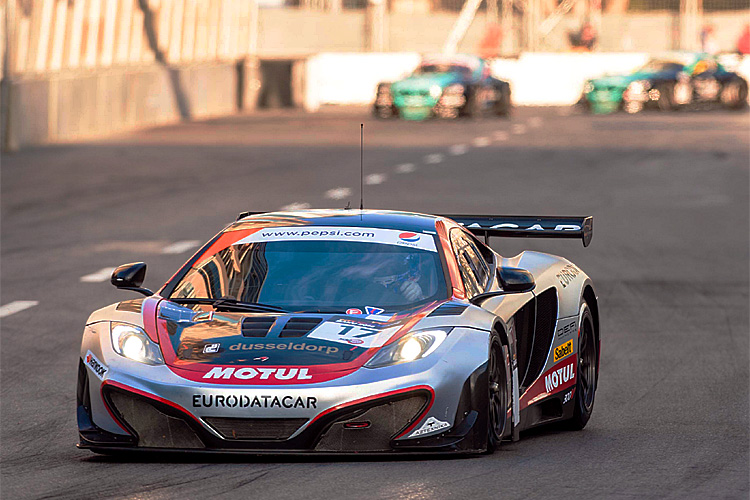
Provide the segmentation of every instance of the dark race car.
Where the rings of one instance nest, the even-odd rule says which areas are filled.
[[[340,453],[481,452],[493,450],[502,440],[518,440],[520,431],[551,422],[582,430],[591,416],[597,384],[600,340],[598,300],[591,280],[579,267],[563,258],[531,251],[503,258],[476,236],[579,238],[587,246],[592,236],[592,217],[436,216],[390,211],[314,210],[242,215],[207,243],[156,293],[141,287],[147,267],[141,262],[116,268],[111,282],[119,288],[142,293],[145,297],[125,300],[92,313],[84,329],[78,371],[77,416],[81,448],[104,453],[143,451],[280,453]]]
[[[588,80],[585,84],[579,105],[596,113],[606,113],[622,109],[629,113],[636,113],[648,107],[665,111],[693,107],[720,106],[730,109],[741,109],[747,105],[748,91],[748,83],[736,73],[726,70],[714,56],[703,54],[673,54],[673,55],[650,60],[647,64],[629,75],[609,76]]]
[[[467,55],[437,56],[424,58],[412,75],[404,79],[391,83],[379,83],[373,109],[375,116],[382,118],[400,117],[412,120],[421,120],[432,117],[445,118],[456,118],[462,116],[476,117],[486,115],[508,116],[511,111],[511,93],[509,84],[491,76],[487,63],[479,57]]]

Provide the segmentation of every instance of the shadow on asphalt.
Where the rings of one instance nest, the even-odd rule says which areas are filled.
[[[484,458],[492,455],[480,453],[456,453],[446,452],[424,453],[404,453],[392,454],[388,453],[356,454],[322,454],[268,453],[257,454],[250,452],[175,452],[140,450],[135,451],[130,450],[120,452],[94,453],[90,456],[82,458],[81,462],[94,463],[247,463],[299,463],[378,462],[444,460],[462,460]],[[574,432],[567,430],[556,424],[548,424],[521,433],[521,442]],[[512,443],[505,441],[498,452]]]

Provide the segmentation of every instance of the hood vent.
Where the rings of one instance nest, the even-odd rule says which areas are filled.
[[[465,311],[468,306],[461,304],[445,304],[440,306],[427,316],[429,317],[440,316],[452,316],[461,315]]]
[[[273,325],[276,319],[276,316],[249,316],[242,319],[241,332],[244,337],[265,337],[270,329]]]
[[[295,317],[288,320],[280,333],[280,337],[301,337],[307,334],[322,322],[321,318],[305,317]]]

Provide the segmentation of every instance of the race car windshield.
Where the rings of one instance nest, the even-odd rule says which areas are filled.
[[[412,308],[435,300],[448,298],[448,291],[440,259],[436,251],[390,244],[344,241],[272,241],[230,245],[190,270],[175,288],[172,298],[231,298],[241,302],[259,303],[280,307],[290,311],[344,312],[350,309],[366,311],[368,307],[391,312]]]
[[[457,72],[467,74],[471,72],[469,68],[465,66],[456,64],[426,64],[421,66],[416,70],[416,74],[425,74],[442,73]]]
[[[659,60],[651,60],[645,65],[641,68],[641,71],[650,71],[657,72],[668,71],[670,72],[675,71],[680,71],[683,69],[683,65],[679,63],[667,61]]]

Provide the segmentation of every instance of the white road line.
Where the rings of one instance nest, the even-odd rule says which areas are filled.
[[[367,176],[366,176],[364,180],[366,185],[373,185],[382,184],[387,178],[388,177],[384,174],[371,174]]]
[[[308,203],[300,202],[296,202],[281,207],[280,210],[285,211],[292,211],[309,209],[312,206]]]
[[[485,137],[478,137],[473,140],[473,144],[474,146],[479,148],[488,146],[491,142],[489,138]]]
[[[400,164],[395,167],[396,174],[397,173],[402,174],[411,173],[415,171],[416,169],[415,165],[411,163],[403,163],[405,164]]]
[[[533,117],[528,120],[528,125],[532,128],[536,128],[540,127],[543,123],[543,119],[540,117]]]
[[[18,300],[20,301],[14,301],[0,307],[0,318],[8,316],[24,310],[36,306],[40,302],[36,301]]]
[[[197,240],[183,240],[171,244],[163,248],[162,251],[163,254],[179,254],[190,250],[199,246],[201,242]]]
[[[115,269],[114,267],[107,267],[99,270],[99,271],[81,277],[78,281],[91,283],[98,282],[103,282],[109,279],[112,273]]]
[[[424,158],[424,163],[429,164],[436,164],[442,162],[444,158],[444,155],[437,153],[438,154],[434,154],[426,155]]]
[[[504,131],[495,131],[493,135],[494,139],[498,141],[504,141],[508,140],[509,136],[508,132]]]
[[[331,189],[326,192],[325,196],[330,199],[339,200],[347,197],[351,195],[351,189],[346,187],[340,187]]]
[[[462,144],[458,144],[458,145],[451,146],[449,149],[449,154],[453,155],[454,156],[458,156],[466,153],[468,149],[467,145]]]
[[[511,131],[514,135],[518,135],[526,133],[527,129],[525,125],[521,124],[514,124],[512,127]]]

